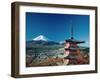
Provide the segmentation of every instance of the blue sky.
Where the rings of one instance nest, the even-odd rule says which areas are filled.
[[[86,41],[87,42],[83,45],[88,46],[89,46],[89,15],[80,15],[64,14],[58,14],[42,13],[38,13],[26,12],[26,39],[27,41],[31,40],[36,37],[40,35],[43,35],[49,39],[54,41],[61,42],[59,41],[64,41],[65,39],[69,39],[70,37],[71,22],[73,23],[74,33],[74,38],[78,40]]]

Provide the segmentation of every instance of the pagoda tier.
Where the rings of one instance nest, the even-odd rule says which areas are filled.
[[[68,47],[70,48],[65,48],[65,51],[76,52],[77,50],[78,49],[85,50],[82,48],[77,47],[79,48],[74,48]]]
[[[73,54],[75,55],[71,54],[68,56],[64,57],[64,59],[75,60],[77,59],[77,55]]]
[[[74,44],[73,43],[77,44],[84,43],[86,42],[84,41],[78,41],[74,39],[69,39],[67,40],[64,41]]]
[[[65,48],[65,51],[71,50],[69,51],[73,52],[77,50],[77,48],[75,48],[71,49],[73,48]]]

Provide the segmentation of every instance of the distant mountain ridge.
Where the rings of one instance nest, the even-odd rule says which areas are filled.
[[[31,47],[37,45],[43,45],[41,46],[46,45],[59,45],[59,43],[57,42],[51,41],[47,41],[39,40],[37,41],[33,40],[31,41],[27,41],[26,44],[27,47]]]

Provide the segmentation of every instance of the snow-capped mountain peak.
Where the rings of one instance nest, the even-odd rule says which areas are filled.
[[[38,41],[40,40],[44,41],[48,41],[48,40],[45,36],[41,35],[38,36],[32,40]]]

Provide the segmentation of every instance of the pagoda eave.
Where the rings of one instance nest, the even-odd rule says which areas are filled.
[[[78,44],[83,43],[85,43],[85,41],[81,41],[73,40],[65,40],[66,42]]]

